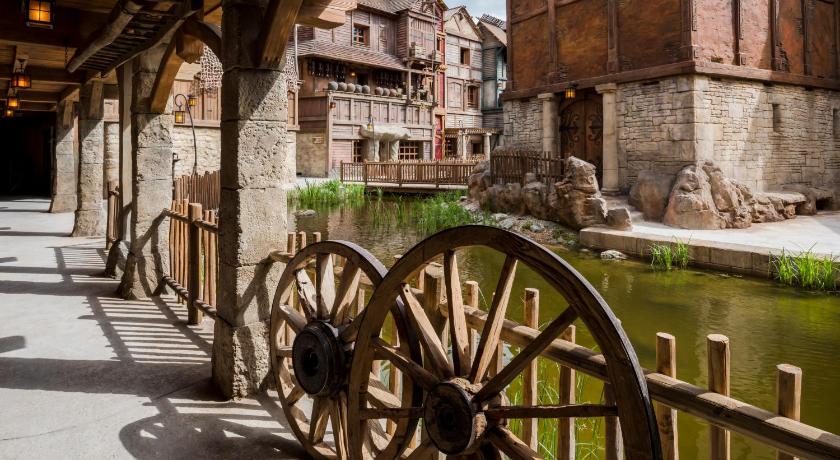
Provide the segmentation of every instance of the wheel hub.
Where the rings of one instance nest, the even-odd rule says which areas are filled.
[[[320,396],[328,396],[336,394],[346,379],[347,369],[346,365],[347,361],[344,347],[339,338],[337,330],[327,323],[322,321],[313,321],[297,334],[294,341],[292,351],[292,360],[295,376],[302,389],[309,395]]]
[[[483,413],[473,404],[472,399],[473,394],[470,390],[470,384],[462,379],[453,379],[452,381],[440,383],[431,390],[426,398],[424,414],[424,426],[430,438],[439,450],[449,455],[461,454],[471,450],[476,446],[476,441],[483,433],[487,423]]]

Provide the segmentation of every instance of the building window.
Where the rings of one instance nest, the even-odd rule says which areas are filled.
[[[412,160],[416,160],[420,159],[420,154],[422,151],[422,147],[421,142],[417,141],[401,141],[399,147],[399,161]]]
[[[353,45],[368,46],[369,44],[369,27],[360,25],[353,24],[352,33]]]
[[[470,64],[470,49],[468,48],[461,48],[460,51],[460,64],[462,65],[469,66]]]
[[[473,108],[478,108],[479,104],[479,87],[475,86],[471,86],[467,88],[468,98],[468,107]]]
[[[446,158],[454,158],[458,156],[457,147],[457,138],[446,138],[445,146],[445,150],[444,154]]]
[[[471,154],[474,155],[480,155],[485,154],[483,146],[484,148],[483,140],[480,142],[472,142],[472,149]]]
[[[782,128],[782,112],[780,104],[772,104],[772,121],[773,131],[777,133],[781,132]]]
[[[363,162],[362,143],[364,141],[358,140],[353,140],[352,143],[352,162],[359,163]]]

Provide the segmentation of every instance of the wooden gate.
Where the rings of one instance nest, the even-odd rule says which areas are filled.
[[[565,102],[561,107],[559,118],[560,131],[561,151],[564,157],[574,156],[596,165],[598,181],[602,181],[603,133],[603,111],[602,96],[593,92],[579,91],[577,100]]]

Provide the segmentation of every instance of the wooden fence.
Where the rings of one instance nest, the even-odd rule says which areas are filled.
[[[735,432],[779,450],[779,459],[806,458],[840,458],[840,436],[799,422],[802,375],[800,368],[786,364],[777,365],[776,375],[767,375],[767,382],[776,381],[777,405],[773,412],[735,399],[729,395],[731,362],[729,338],[714,333],[707,337],[707,367],[709,376],[706,388],[676,379],[676,339],[671,334],[659,333],[655,336],[656,370],[644,370],[650,395],[654,402],[664,459],[676,459],[679,455],[677,413],[682,412],[709,422],[710,459],[728,459],[730,452],[730,432]],[[200,323],[203,312],[216,319],[215,296],[218,261],[218,221],[214,212],[203,212],[201,205],[182,201],[163,212],[170,218],[170,256],[171,274],[163,279],[188,305],[190,324]],[[541,356],[561,366],[557,386],[560,405],[576,403],[576,372],[601,380],[607,379],[607,367],[603,354],[575,343],[575,327],[571,326],[545,349]],[[523,325],[505,320],[500,333],[501,339],[490,371],[491,375],[502,368],[506,348],[523,349],[539,335],[539,290],[526,288],[522,295],[524,319]],[[413,283],[432,322],[445,325],[448,306],[442,266],[432,262],[419,270]],[[467,325],[474,342],[487,320],[487,313],[480,308],[481,293],[477,281],[466,281],[463,287]],[[297,250],[322,239],[320,233],[301,233],[287,233],[287,249],[269,253],[269,260],[278,263],[288,263]],[[575,459],[575,421],[567,418],[558,420],[556,459]],[[623,458],[620,425],[615,417],[606,417],[605,458]],[[523,372],[522,405],[546,404],[538,399],[538,366],[532,365]],[[536,420],[525,419],[520,438],[536,451],[538,436]],[[372,287],[363,276],[356,308],[361,310]],[[390,373],[389,382],[400,381],[400,372],[394,365],[379,370]],[[610,393],[607,387],[604,398],[609,402]],[[396,386],[391,385],[390,392],[398,394]],[[445,341],[449,334],[442,334]]]
[[[202,175],[197,174],[187,175],[176,178],[174,182],[173,199],[179,202],[186,200],[191,203],[200,203],[205,210],[218,209],[220,198],[220,171],[214,171],[212,172],[206,172]]]
[[[490,164],[491,178],[494,184],[520,183],[524,185],[525,173],[534,173],[539,181],[550,185],[561,180],[563,176],[563,159],[558,157],[552,152],[506,149],[497,149],[490,155]]]
[[[120,224],[119,220],[121,203],[120,200],[120,193],[118,181],[111,181],[108,183],[107,204],[106,237],[106,250],[110,248],[114,242],[118,240],[120,236]]]
[[[414,161],[410,162],[385,162],[341,163],[340,176],[342,182],[360,182],[366,184],[394,184],[398,186],[423,184],[438,187],[442,185],[467,185],[468,179],[477,162],[471,161]]]

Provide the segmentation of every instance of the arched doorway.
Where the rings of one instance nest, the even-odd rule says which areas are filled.
[[[561,103],[559,114],[559,122],[561,152],[564,158],[575,156],[596,166],[599,184],[602,180],[603,160],[603,109],[602,96],[593,91],[579,90],[577,99],[567,100]]]

